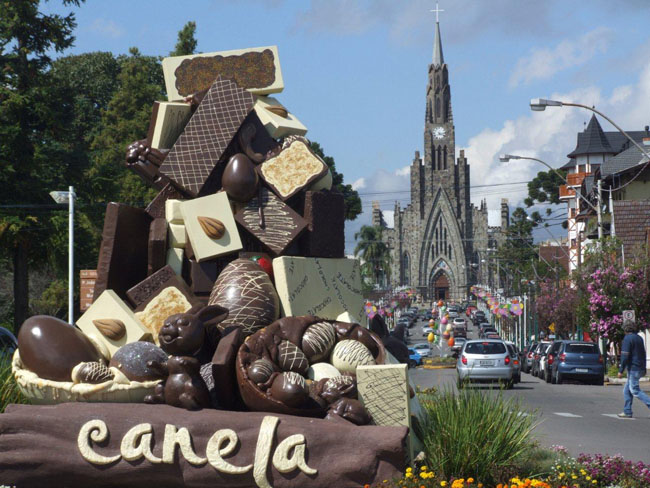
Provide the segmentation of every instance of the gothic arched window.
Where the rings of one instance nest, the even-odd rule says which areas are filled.
[[[444,157],[443,162],[444,160],[444,169],[447,169],[447,147],[445,146],[443,151]]]
[[[403,277],[403,285],[409,285],[410,283],[410,262],[409,257],[407,252],[404,252],[403,257],[402,263]]]
[[[440,102],[440,98],[436,97],[435,104],[435,116],[437,120],[439,120],[441,115],[441,109]]]
[[[449,244],[448,249],[448,255],[451,259],[452,257],[452,248],[451,244]]]
[[[443,169],[442,153],[442,149],[441,146],[438,146],[437,151],[437,156],[439,169]],[[446,168],[447,167],[443,168],[446,169]]]

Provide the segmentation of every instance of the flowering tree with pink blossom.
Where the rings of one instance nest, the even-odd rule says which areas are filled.
[[[544,280],[540,283],[540,287],[536,302],[536,308],[538,315],[541,329],[550,334],[549,328],[551,324],[555,324],[555,334],[560,337],[568,337],[571,333],[575,332],[576,312],[578,301],[578,294],[576,289],[571,287],[567,282],[563,281]]]

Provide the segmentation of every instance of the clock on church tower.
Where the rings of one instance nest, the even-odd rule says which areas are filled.
[[[446,133],[446,129],[443,127],[435,127],[432,132],[434,137],[434,138],[439,140],[445,137]]]

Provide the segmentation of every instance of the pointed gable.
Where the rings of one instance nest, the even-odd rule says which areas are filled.
[[[578,140],[577,145],[573,152],[567,155],[570,159],[571,158],[581,155],[596,154],[615,154],[616,151],[613,149],[609,141],[595,115],[593,115],[587,127],[583,132],[578,134]]]

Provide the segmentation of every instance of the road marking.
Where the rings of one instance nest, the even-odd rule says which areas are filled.
[[[571,413],[561,412],[553,412],[554,414],[562,417],[573,418],[582,418],[582,416],[580,415],[576,415]]]
[[[601,414],[604,416],[613,418],[623,420],[634,420],[636,419],[632,417],[630,418],[622,418],[617,416],[619,415],[615,414]]]

